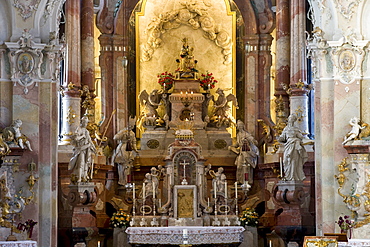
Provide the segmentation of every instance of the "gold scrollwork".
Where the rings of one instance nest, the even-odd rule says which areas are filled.
[[[70,124],[74,123],[74,119],[76,118],[76,114],[74,110],[73,111],[72,106],[69,106],[66,119],[68,120],[66,121]]]

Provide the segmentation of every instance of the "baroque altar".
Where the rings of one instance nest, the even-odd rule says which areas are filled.
[[[166,72],[158,75],[161,89],[155,89],[151,92],[141,91],[139,97],[141,109],[136,124],[140,140],[137,148],[132,123],[125,129],[127,133],[116,139],[125,145],[118,145],[113,157],[120,155],[125,159],[120,160],[112,159],[112,163],[117,163],[121,184],[120,191],[125,194],[131,204],[129,207],[131,211],[130,227],[126,231],[129,243],[136,244],[167,243],[165,244],[238,243],[243,241],[244,230],[239,219],[240,203],[245,202],[250,185],[253,181],[253,176],[248,176],[255,166],[258,153],[255,140],[251,135],[247,135],[242,121],[235,122],[232,112],[239,106],[236,97],[232,94],[225,94],[229,89],[214,88],[217,82],[209,72],[202,74],[196,68],[197,63],[192,54],[192,50],[184,38],[180,58],[176,60],[178,67],[174,74]],[[137,179],[131,180],[136,169],[141,169],[134,160],[141,163],[148,162],[154,164],[144,176],[141,185]],[[222,160],[232,166],[238,165],[237,180],[227,178]],[[244,137],[233,142],[230,127],[237,127],[239,134]],[[152,161],[156,156],[156,162]]]

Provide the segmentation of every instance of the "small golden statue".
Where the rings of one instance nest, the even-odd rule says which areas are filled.
[[[180,55],[180,58],[175,60],[178,64],[178,68],[176,71],[175,75],[176,79],[184,79],[182,78],[191,79],[198,79],[198,70],[196,69],[196,65],[198,61],[194,59],[194,57],[193,53],[194,49],[193,47],[189,47],[188,42],[188,38],[183,38],[182,40],[183,44]]]

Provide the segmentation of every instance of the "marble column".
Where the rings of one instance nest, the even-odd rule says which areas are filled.
[[[297,114],[298,118],[296,125],[303,133],[308,134],[309,130],[308,121],[308,98],[307,93],[309,92],[305,83],[307,70],[306,61],[305,35],[306,25],[305,2],[298,0],[292,0],[291,9],[291,40],[290,45],[291,49],[290,62],[291,60],[290,75],[290,88],[291,92],[290,103],[290,113]]]
[[[89,125],[95,124],[95,100],[94,102],[95,94],[94,96],[95,88],[95,75],[94,70],[95,66],[94,61],[94,7],[93,0],[82,0],[81,3],[81,86],[88,86],[88,95],[83,95],[84,99],[90,100],[84,104],[86,109],[85,110],[89,119]]]
[[[99,60],[99,63],[101,67],[101,73],[102,83],[101,81],[102,89],[102,111],[104,115],[107,120],[103,122],[101,128],[101,132],[105,134],[108,138],[113,138],[116,129],[115,126],[115,121],[108,121],[113,112],[115,108],[113,104],[115,101],[115,96],[114,89],[112,85],[114,85],[114,73],[113,68],[114,66],[112,61],[114,60],[112,39],[111,35],[106,34],[102,34],[99,38],[101,48]]]
[[[275,94],[276,98],[280,99],[280,106],[276,108],[278,109],[276,122],[277,128],[278,126],[277,132],[279,135],[282,130],[281,127],[284,128],[286,120],[289,114],[289,98],[284,88],[289,85],[290,79],[290,15],[289,11],[290,1],[288,0],[277,0],[276,3],[276,66],[275,89]]]
[[[78,126],[81,113],[80,112],[80,102],[81,100],[78,91],[81,87],[81,48],[80,44],[81,40],[80,27],[80,22],[81,2],[79,1],[67,0],[65,5],[66,17],[66,29],[67,55],[66,62],[67,60],[67,69],[65,85],[63,84],[65,97],[62,98],[62,136],[62,144],[69,144],[70,134],[74,132]]]

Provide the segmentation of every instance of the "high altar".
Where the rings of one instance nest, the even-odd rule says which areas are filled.
[[[198,73],[194,57],[189,55],[187,39],[183,39],[182,51],[178,60],[179,67],[174,74],[166,75],[168,80],[163,82],[162,90],[155,89],[149,95],[144,89],[139,96],[143,109],[142,114],[138,120],[142,132],[140,158],[145,157],[145,153],[153,149],[165,149],[167,153],[162,164],[151,168],[149,173],[146,173],[142,186],[129,183],[123,184],[128,192],[132,194],[132,220],[127,231],[130,243],[194,244],[207,243],[235,243],[242,242],[242,234],[244,228],[240,227],[238,203],[238,195],[244,199],[249,188],[248,179],[239,184],[234,181],[228,183],[222,167],[213,172],[211,164],[206,165],[202,150],[216,149],[220,152],[226,153],[232,144],[231,134],[226,130],[235,123],[230,110],[232,106],[237,106],[236,98],[231,94],[225,96],[222,89],[217,89],[218,98],[211,94],[210,89],[214,87],[215,82],[211,80],[203,88],[203,93],[200,89],[202,75]],[[157,109],[162,103],[164,110],[162,116]],[[208,177],[213,177],[212,183],[208,182]],[[213,104],[210,109],[211,100]]]

